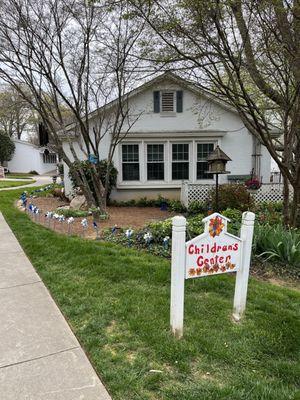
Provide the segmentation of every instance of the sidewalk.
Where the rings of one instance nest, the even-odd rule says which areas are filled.
[[[36,181],[35,182],[25,185],[24,185],[13,187],[4,188],[0,189],[0,191],[11,190],[13,190],[23,188],[26,190],[26,188],[36,187],[38,186],[47,185],[53,183],[52,177],[51,176],[39,175],[35,175],[37,176],[32,176],[32,179]],[[7,180],[8,181],[10,180],[17,181],[18,179],[6,179],[3,181]],[[19,179],[25,181],[24,180],[26,179]]]
[[[0,321],[0,398],[4,400],[110,400],[108,393],[93,369],[90,363],[64,318],[7,224],[0,212],[0,302],[1,306]]]

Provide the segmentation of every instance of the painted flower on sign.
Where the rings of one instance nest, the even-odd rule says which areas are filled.
[[[211,237],[219,236],[222,231],[223,231],[224,225],[221,217],[216,216],[215,218],[210,219],[209,228],[209,233]]]

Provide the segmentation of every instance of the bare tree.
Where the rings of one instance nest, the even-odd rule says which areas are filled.
[[[4,132],[9,136],[14,137],[20,139],[25,130],[30,129],[34,121],[33,120],[34,116],[31,108],[29,105],[19,93],[12,87],[7,85],[3,85],[1,89],[0,94],[0,129]]]
[[[130,57],[130,52],[141,32],[141,26],[137,29],[129,25],[130,21],[121,18],[121,14],[115,13],[102,0],[97,5],[81,0],[46,0],[37,4],[36,0],[3,0],[0,5],[0,77],[14,87],[20,94],[36,111],[47,128],[64,162],[71,168],[74,160],[78,164],[75,173],[76,182],[85,195],[89,206],[105,209],[107,186],[101,183],[98,161],[103,140],[108,135],[113,138],[107,157],[108,161],[108,175],[115,147],[124,135],[124,125],[128,131],[137,118],[131,116],[126,95],[133,74],[134,66]],[[97,162],[91,165],[92,183],[88,181],[79,160],[86,159],[91,155],[95,156]],[[62,147],[62,139],[69,142],[68,148]],[[79,147],[74,145],[74,139],[79,143]],[[28,88],[30,96],[22,88]],[[113,96],[118,99],[111,104]],[[74,123],[69,125],[70,116]]]
[[[300,226],[300,46],[300,4],[298,0],[272,0],[268,1],[248,0],[211,0],[205,1],[179,0],[153,1],[131,0],[131,4],[135,13],[135,17],[147,21],[148,25],[157,36],[156,53],[153,58],[162,65],[178,69],[204,89],[227,102],[236,109],[248,130],[264,144],[277,164],[284,178],[284,212],[286,225]],[[277,140],[274,136],[274,124],[278,124],[283,133]],[[291,186],[293,194],[292,207],[289,208],[289,190]]]

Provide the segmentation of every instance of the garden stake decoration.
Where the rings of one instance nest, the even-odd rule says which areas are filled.
[[[128,247],[131,247],[131,239],[133,232],[133,230],[131,229],[127,229],[125,233],[126,238],[127,236],[128,242]]]
[[[34,213],[35,215],[35,222],[38,222],[39,220],[40,211],[38,207],[35,207]]]
[[[94,240],[98,240],[100,239],[99,234],[99,229],[97,224],[94,220],[93,222],[93,228],[95,229],[96,233],[96,239]]]
[[[163,246],[165,250],[168,250],[169,246],[170,237],[168,236],[167,236],[163,238]]]
[[[74,222],[74,218],[73,217],[69,217],[67,220],[68,228],[68,233],[69,237],[71,233],[71,226]]]
[[[59,215],[58,220],[61,225],[62,225],[65,220],[65,219],[64,215]]]
[[[152,239],[153,238],[151,233],[150,232],[146,232],[148,233],[145,233],[143,237],[145,242],[146,243],[148,247],[150,247]]]
[[[21,202],[22,200],[22,205],[25,209],[26,211],[27,200],[27,196],[26,192],[23,192],[21,196],[20,195]]]
[[[48,228],[50,228],[50,222],[53,215],[53,212],[49,211],[45,214],[45,216],[48,221]]]
[[[81,223],[83,230],[82,236],[84,239],[85,235],[85,232],[88,226],[88,222],[86,218],[84,218],[81,222]]]
[[[172,219],[172,250],[171,273],[171,296],[170,319],[171,330],[175,337],[181,338],[183,334],[184,296],[184,285],[185,279],[190,279],[231,272],[236,272],[236,280],[233,311],[233,317],[235,321],[240,321],[245,311],[253,235],[254,228],[255,214],[251,212],[244,212],[242,216],[242,221],[240,233],[240,237],[235,236],[227,232],[227,225],[230,220],[217,212],[201,220],[205,225],[204,232],[186,243],[186,219],[182,216],[177,216]]]
[[[59,218],[59,214],[55,213],[53,215],[53,228],[55,231],[55,226],[56,220],[60,219]]]

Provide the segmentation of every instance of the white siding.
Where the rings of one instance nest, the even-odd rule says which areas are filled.
[[[34,170],[40,174],[45,174],[52,171],[56,169],[56,164],[43,163],[43,156],[41,150],[36,146],[28,142],[17,140],[15,140],[15,152],[11,161],[8,162],[8,167],[9,171],[14,172],[18,172],[27,173]]]
[[[195,183],[213,183],[212,180],[196,181],[196,147],[198,142],[219,144],[222,149],[232,160],[227,165],[227,169],[233,175],[249,175],[253,166],[252,156],[253,152],[253,137],[247,130],[237,114],[204,97],[200,97],[192,91],[180,86],[172,81],[166,80],[141,92],[129,99],[131,122],[139,117],[122,143],[139,143],[140,167],[140,182],[122,181],[121,147],[115,152],[114,163],[119,171],[117,189],[113,194],[114,198],[130,196],[130,189],[133,197],[137,197],[135,192],[147,191],[152,193],[153,189],[157,189],[157,193],[181,188],[181,181],[171,181],[171,142],[182,142],[190,144],[190,174],[189,181]],[[146,170],[146,143],[163,143],[165,147],[165,181],[147,181]],[[183,90],[183,112],[166,114],[153,112],[153,90]],[[270,157],[267,151],[263,146],[261,160],[261,174],[264,182],[269,182],[270,172]],[[109,145],[109,136],[106,136],[100,146],[100,158],[107,158]],[[67,194],[70,189],[66,168],[65,181]],[[219,177],[221,183],[227,182],[227,176],[223,175]],[[79,158],[85,159],[88,157],[78,150]],[[127,126],[122,130],[126,132]],[[69,144],[65,143],[64,148]]]

